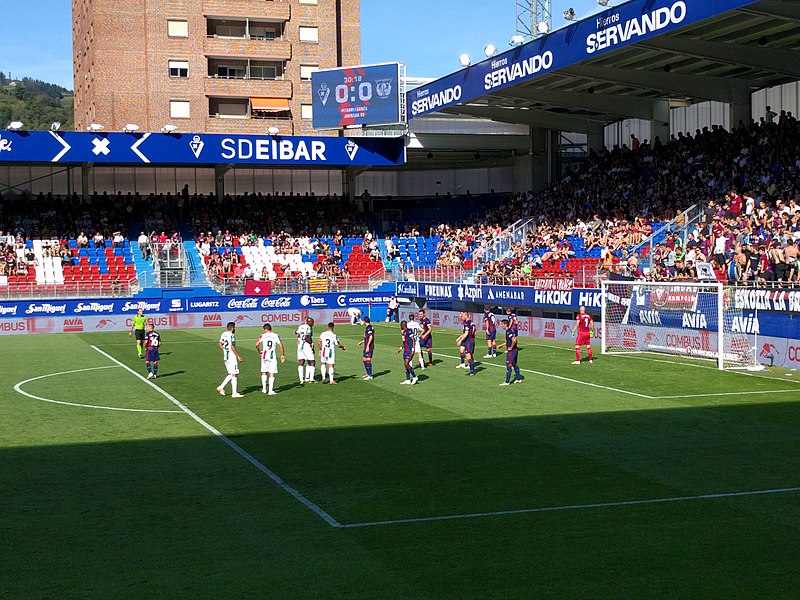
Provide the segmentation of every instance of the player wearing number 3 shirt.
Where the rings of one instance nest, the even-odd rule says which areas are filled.
[[[338,347],[346,352],[346,348],[341,344],[338,337],[334,331],[334,323],[329,321],[327,330],[320,335],[319,341],[321,364],[321,371],[322,381],[325,382],[326,376],[326,368],[330,384],[335,385],[334,375],[335,359],[335,352]]]
[[[588,355],[589,363],[593,363],[593,358],[591,344],[591,338],[594,333],[594,323],[592,317],[586,311],[585,307],[581,306],[577,315],[576,322],[572,329],[573,338],[577,334],[575,348],[576,360],[571,364],[581,364],[581,347],[586,346]]]

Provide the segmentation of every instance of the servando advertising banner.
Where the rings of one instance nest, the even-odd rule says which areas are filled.
[[[635,0],[602,11],[589,18],[575,23],[408,92],[407,101],[409,118],[417,117],[460,103],[465,103],[490,93],[559,69],[573,65],[602,54],[715,16],[751,3],[755,0]]]

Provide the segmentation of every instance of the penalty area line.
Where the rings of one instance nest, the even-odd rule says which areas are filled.
[[[278,475],[225,435],[200,417],[173,396],[123,363],[94,345],[93,349],[129,372],[161,394],[176,406],[228,446],[257,469],[268,477],[281,488],[314,513],[334,528],[340,528],[341,524],[317,504],[307,498]]]
[[[621,501],[615,501],[522,509],[471,513],[414,518],[410,518],[343,524],[341,528],[357,528],[429,522],[470,519],[524,514],[543,513],[577,510],[597,509],[670,503],[703,500],[708,500],[800,492],[800,487],[788,487],[760,490],[716,493],[658,498]]]
[[[562,376],[533,370],[520,367],[520,371],[524,372],[577,384],[606,390],[634,396],[637,397],[652,400],[658,398],[648,395],[621,389]],[[498,364],[481,361],[480,365],[487,365],[505,369],[505,364]],[[459,357],[437,353],[432,353],[436,356],[459,360]]]

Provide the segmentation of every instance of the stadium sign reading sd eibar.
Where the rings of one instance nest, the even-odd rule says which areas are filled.
[[[574,65],[603,53],[700,21],[755,2],[755,0],[636,0],[600,12],[587,19],[583,20],[415,89],[407,93],[407,104],[410,118],[421,116],[455,104],[468,102],[492,92],[558,69]]]
[[[32,131],[0,131],[0,163],[95,163],[133,165],[177,165],[194,166],[220,164],[233,164],[285,166],[397,166],[405,163],[405,146],[403,138],[382,138],[298,137],[294,136],[156,133],[115,133]]]

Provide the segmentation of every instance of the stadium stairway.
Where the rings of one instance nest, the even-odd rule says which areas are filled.
[[[187,263],[190,274],[190,286],[199,292],[213,294],[214,290],[210,286],[205,272],[203,268],[203,261],[194,239],[183,241]]]
[[[142,289],[155,286],[155,272],[152,264],[152,260],[146,260],[142,258],[140,249],[137,241],[131,241],[131,252],[134,264]]]

